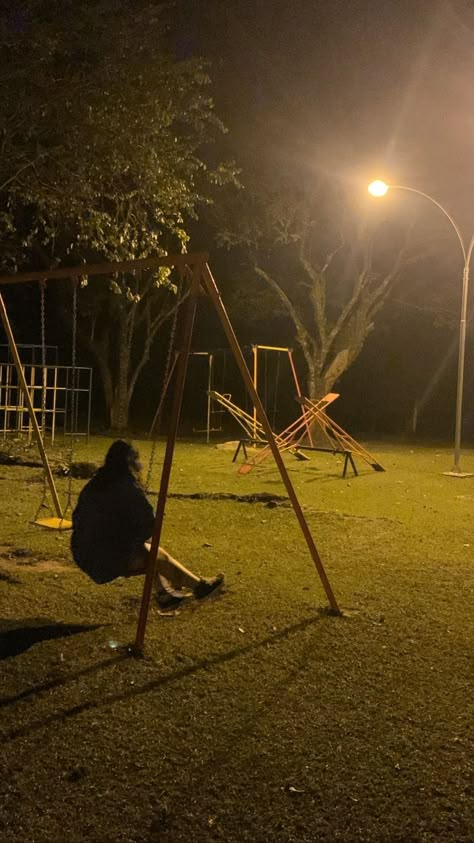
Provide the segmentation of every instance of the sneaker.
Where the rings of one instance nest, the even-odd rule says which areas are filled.
[[[201,579],[200,581],[194,590],[194,597],[199,600],[207,599],[217,593],[222,586],[224,581],[224,575],[222,573],[210,579]]]
[[[156,603],[159,609],[164,612],[169,612],[174,611],[180,607],[186,599],[186,596],[176,596],[165,591],[159,593],[156,597]]]

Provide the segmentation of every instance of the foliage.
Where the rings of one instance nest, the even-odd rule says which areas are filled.
[[[4,217],[4,258],[13,268],[26,261],[49,266],[55,262],[75,264],[88,259],[121,260],[185,251],[188,241],[187,224],[201,206],[212,201],[213,189],[237,177],[233,164],[209,164],[208,146],[225,129],[214,111],[206,65],[200,60],[175,61],[167,52],[163,14],[155,4],[108,0],[76,5],[62,0],[49,6],[29,0],[20,16],[5,13],[0,21],[1,39],[10,72],[3,79],[0,111],[4,128],[3,138],[2,179],[12,176],[1,197]],[[116,361],[104,355],[104,344],[111,348],[109,333],[116,318],[131,341],[147,354],[162,319],[150,321],[145,312],[152,304],[142,307],[144,317],[134,318],[143,300],[157,295],[162,284],[168,285],[168,273],[161,273],[139,290],[131,279],[110,279],[111,296],[95,299],[105,333],[101,342],[90,343],[102,370],[112,384],[112,392],[106,388],[107,405],[120,404],[125,423],[136,377],[126,364],[125,378]],[[140,337],[134,336],[134,324],[145,327]]]

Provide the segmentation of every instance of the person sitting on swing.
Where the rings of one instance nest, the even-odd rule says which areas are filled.
[[[153,509],[146,496],[140,481],[141,466],[137,450],[126,441],[116,440],[109,449],[103,465],[81,491],[77,505],[72,514],[73,529],[71,547],[74,560],[80,569],[98,584],[108,583],[117,578],[145,574],[150,546],[149,539],[153,529],[155,519]],[[223,584],[224,575],[220,574],[210,579],[201,578],[184,567],[165,550],[161,546],[158,553],[155,580],[156,599],[159,607],[165,610],[174,609],[184,600],[193,596],[199,601],[216,594]]]

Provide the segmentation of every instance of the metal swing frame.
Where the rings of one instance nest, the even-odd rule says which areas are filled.
[[[224,356],[227,350],[216,350],[212,351],[193,351],[189,354],[193,357],[207,358],[207,379],[206,402],[206,424],[205,428],[201,428],[193,427],[193,433],[206,433],[206,443],[210,444],[210,437],[211,433],[222,432],[222,426],[219,427],[213,426],[213,416],[222,412],[221,410],[215,410],[213,406],[214,402],[212,397],[214,390],[214,373],[216,358],[219,351],[224,351]],[[224,374],[223,381],[225,376],[225,355],[224,358]]]
[[[259,369],[258,363],[259,359],[259,352],[276,352],[279,354],[283,353],[287,355],[290,368],[296,391],[297,399],[302,399],[302,394],[293,358],[293,349],[289,347],[281,347],[258,344],[253,344],[251,347],[253,363],[253,382],[256,392],[259,385],[258,379]],[[258,419],[256,409],[254,404],[253,413],[253,438],[257,440],[257,423]],[[311,434],[311,428],[308,423],[306,431],[311,445],[313,444]],[[303,406],[303,414],[305,409]]]
[[[89,276],[157,269],[164,266],[176,268],[190,278],[190,290],[184,304],[185,311],[180,326],[181,334],[176,365],[172,409],[162,470],[150,550],[135,640],[129,650],[136,656],[142,655],[146,628],[165,511],[184,388],[198,302],[203,296],[210,300],[218,316],[250,397],[256,409],[258,419],[261,423],[305,541],[329,603],[331,612],[337,616],[341,613],[311,532],[280,452],[260,398],[254,386],[252,378],[225,308],[218,288],[207,262],[208,255],[203,253],[152,258],[121,262],[85,265],[79,267],[54,269],[49,272],[34,272],[0,277],[0,286],[35,281],[73,279]],[[32,420],[38,445],[53,499],[58,515],[62,514],[54,482],[39,428],[36,421],[4,301],[0,292],[0,314],[13,355]]]

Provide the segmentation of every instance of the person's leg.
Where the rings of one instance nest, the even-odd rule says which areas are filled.
[[[160,581],[168,593],[178,597],[189,594],[189,589],[195,598],[202,600],[211,596],[216,593],[222,586],[224,579],[224,575],[220,574],[210,579],[206,579],[197,576],[170,555],[164,548],[159,547],[158,560],[157,568]]]
[[[192,573],[189,569],[185,568],[180,562],[171,556],[164,548],[160,547],[157,560],[157,569],[158,575],[162,583],[166,590],[187,590],[194,591],[195,587],[199,584],[201,578]]]
[[[168,594],[179,599],[183,599],[192,595],[199,599],[204,599],[217,591],[223,583],[224,578],[222,574],[210,579],[201,578],[193,573],[167,552],[164,548],[160,547],[157,558],[154,585],[157,596]],[[127,576],[132,576],[146,573],[146,569],[150,548],[150,543],[146,542],[128,567]]]
[[[154,584],[155,588],[158,593],[165,591],[172,592],[176,589],[180,591],[185,588],[192,591],[199,581],[199,578],[194,576],[191,572],[187,571],[183,566],[162,548],[160,546],[157,561],[157,565],[155,571],[155,579]],[[141,575],[146,573],[147,565],[150,549],[150,543],[146,542],[136,553],[134,558],[128,563],[126,577]]]

